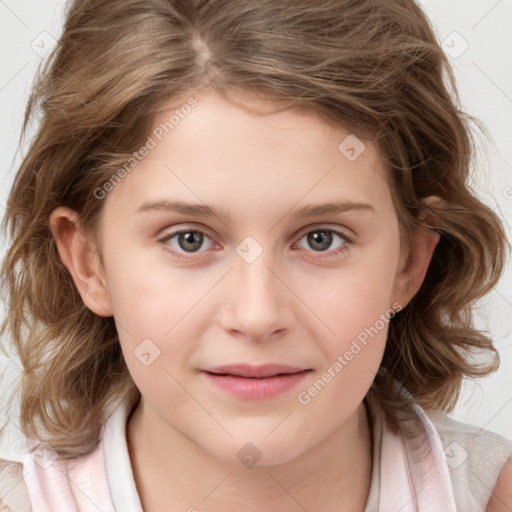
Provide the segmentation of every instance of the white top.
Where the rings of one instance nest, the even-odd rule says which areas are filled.
[[[507,462],[512,464],[512,443],[499,435],[450,419],[444,412],[428,415],[420,408],[416,407],[417,418],[410,423],[419,435],[409,439],[404,433],[394,433],[381,410],[371,411],[373,442],[373,464],[371,486],[365,512],[457,512],[484,512],[501,470]],[[39,446],[33,451],[19,449],[19,453],[0,457],[0,509],[12,512],[116,512],[143,512],[132,472],[126,437],[127,420],[130,408],[128,403],[122,402],[108,419],[102,431],[102,439],[95,451],[85,456],[68,460],[54,459]]]

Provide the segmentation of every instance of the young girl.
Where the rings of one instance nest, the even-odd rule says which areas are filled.
[[[498,282],[508,245],[498,217],[470,192],[468,169],[474,151],[467,116],[458,109],[452,71],[424,14],[412,0],[75,0],[69,5],[63,35],[38,76],[24,122],[40,116],[39,129],[18,172],[9,199],[4,224],[12,241],[3,266],[8,308],[4,329],[23,364],[19,424],[27,444],[0,458],[0,494],[4,511],[177,511],[455,512],[512,510],[512,444],[496,434],[448,419],[464,377],[483,376],[497,367],[497,352],[491,340],[472,326],[471,306]],[[475,362],[475,351],[486,356],[486,364]]]

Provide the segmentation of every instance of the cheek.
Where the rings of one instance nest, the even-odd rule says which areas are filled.
[[[324,287],[322,294],[317,295],[317,309],[328,328],[318,329],[316,338],[321,341],[318,345],[323,354],[325,363],[301,388],[297,395],[297,401],[307,414],[314,417],[329,417],[333,424],[344,422],[349,411],[353,411],[366,395],[380,366],[385,348],[390,321],[394,315],[391,302],[393,265],[381,262],[373,268],[365,266],[351,268],[345,275],[340,273],[338,282]]]
[[[195,272],[182,268],[174,267],[164,258],[163,250],[159,248],[119,251],[112,247],[109,251],[105,250],[105,263],[108,288],[116,319],[125,326],[127,331],[140,335],[162,337],[174,327],[194,306],[205,292],[206,289],[215,276],[200,276]]]
[[[197,350],[202,334],[207,328],[210,321],[208,293],[223,274],[219,271],[207,271],[203,273],[170,266],[163,257],[160,262],[149,265],[143,251],[116,260],[114,251],[105,255],[105,265],[109,271],[107,277],[114,314],[123,354],[130,372],[139,389],[158,394],[163,384],[172,400],[174,392],[179,394],[179,387],[172,379],[172,374],[181,381],[181,374],[188,369],[191,354]]]
[[[376,244],[372,250],[355,251],[344,266],[317,274],[316,279],[311,276],[300,278],[298,275],[295,282],[299,283],[301,296],[306,297],[305,301],[313,312],[323,321],[323,329],[318,332],[324,340],[329,340],[325,345],[331,359],[333,353],[342,349],[353,340],[357,338],[364,340],[366,332],[384,331],[381,337],[372,336],[381,343],[385,343],[385,331],[389,322],[389,317],[392,313],[394,282],[399,255],[398,236],[396,236],[396,245],[392,232],[387,239],[393,242],[385,243],[386,237],[382,238],[383,243]],[[384,315],[385,325],[381,322]]]

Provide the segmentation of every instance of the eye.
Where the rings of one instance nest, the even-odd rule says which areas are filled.
[[[165,249],[172,253],[178,257],[188,257],[182,253],[194,253],[199,252],[199,250],[203,245],[205,240],[210,240],[210,247],[215,245],[206,234],[197,230],[189,229],[175,232],[167,235],[158,241],[164,245]]]
[[[325,228],[317,228],[317,229],[307,232],[299,241],[305,240],[308,245],[312,248],[314,252],[326,252],[329,256],[342,253],[348,250],[348,246],[352,241],[342,232],[337,230]],[[333,249],[329,250],[333,243],[336,243],[336,239],[342,242]]]
[[[206,249],[217,246],[204,232],[194,229],[185,229],[168,234],[158,241],[164,246],[165,250],[169,252],[174,256],[180,258],[186,258],[193,257],[186,255],[203,252],[199,249],[204,248],[205,241],[210,241],[207,245]],[[320,257],[328,257],[343,253],[348,250],[348,246],[352,243],[351,239],[346,236],[344,232],[329,228],[320,227],[314,230],[311,230],[301,237],[297,245],[304,250],[309,248],[300,246],[303,239],[314,252],[327,254]],[[341,242],[333,249],[328,249],[338,241]]]

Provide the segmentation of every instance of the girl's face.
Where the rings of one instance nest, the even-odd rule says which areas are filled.
[[[168,128],[176,104],[156,117],[146,156],[97,204],[104,209],[98,234],[103,262],[98,274],[106,292],[104,298],[82,293],[91,310],[114,315],[126,364],[142,395],[144,410],[154,424],[173,429],[220,460],[240,464],[261,457],[259,464],[274,464],[290,460],[339,432],[361,412],[361,403],[377,372],[383,354],[390,316],[405,306],[412,293],[400,250],[398,222],[386,180],[386,172],[375,147],[340,129],[334,128],[309,111],[288,110],[266,115],[252,114],[212,93],[196,96],[197,103]],[[247,95],[249,107],[268,108],[268,104]]]

